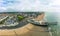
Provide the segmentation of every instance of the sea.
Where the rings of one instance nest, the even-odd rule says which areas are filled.
[[[44,18],[46,18],[48,22],[58,22],[56,24],[58,25],[53,25],[47,26],[51,28],[51,33],[52,35],[50,36],[60,36],[60,13],[58,12],[45,12],[46,17]]]

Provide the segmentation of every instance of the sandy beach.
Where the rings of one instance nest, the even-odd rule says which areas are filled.
[[[47,28],[45,27],[46,28],[42,27],[33,25],[29,23],[27,23],[29,24],[21,28],[13,29],[9,30],[11,29],[7,30],[8,29],[3,30],[0,30],[0,36],[49,36],[49,32],[46,32]]]
[[[47,28],[48,27],[44,27],[33,25],[30,23],[28,23],[28,24],[22,27],[14,29],[0,29],[0,36],[49,36],[49,32],[46,32]],[[45,15],[40,15],[35,19],[38,20],[39,20],[43,18],[44,16]]]

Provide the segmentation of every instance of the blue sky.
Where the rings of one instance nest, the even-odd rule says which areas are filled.
[[[60,1],[59,3],[60,0],[0,0],[0,12],[7,11],[38,11],[51,12],[60,12]]]

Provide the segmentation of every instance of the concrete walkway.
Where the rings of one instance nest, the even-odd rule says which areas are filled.
[[[15,29],[4,29],[0,30],[0,36],[49,36],[49,32],[46,32],[47,28],[45,27],[36,26],[29,23],[23,27]]]

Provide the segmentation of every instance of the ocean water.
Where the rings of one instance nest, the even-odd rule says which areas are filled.
[[[48,27],[51,27],[52,36],[60,36],[60,13],[58,12],[47,12],[45,13],[47,21],[50,22],[58,22],[57,25],[51,25]]]

